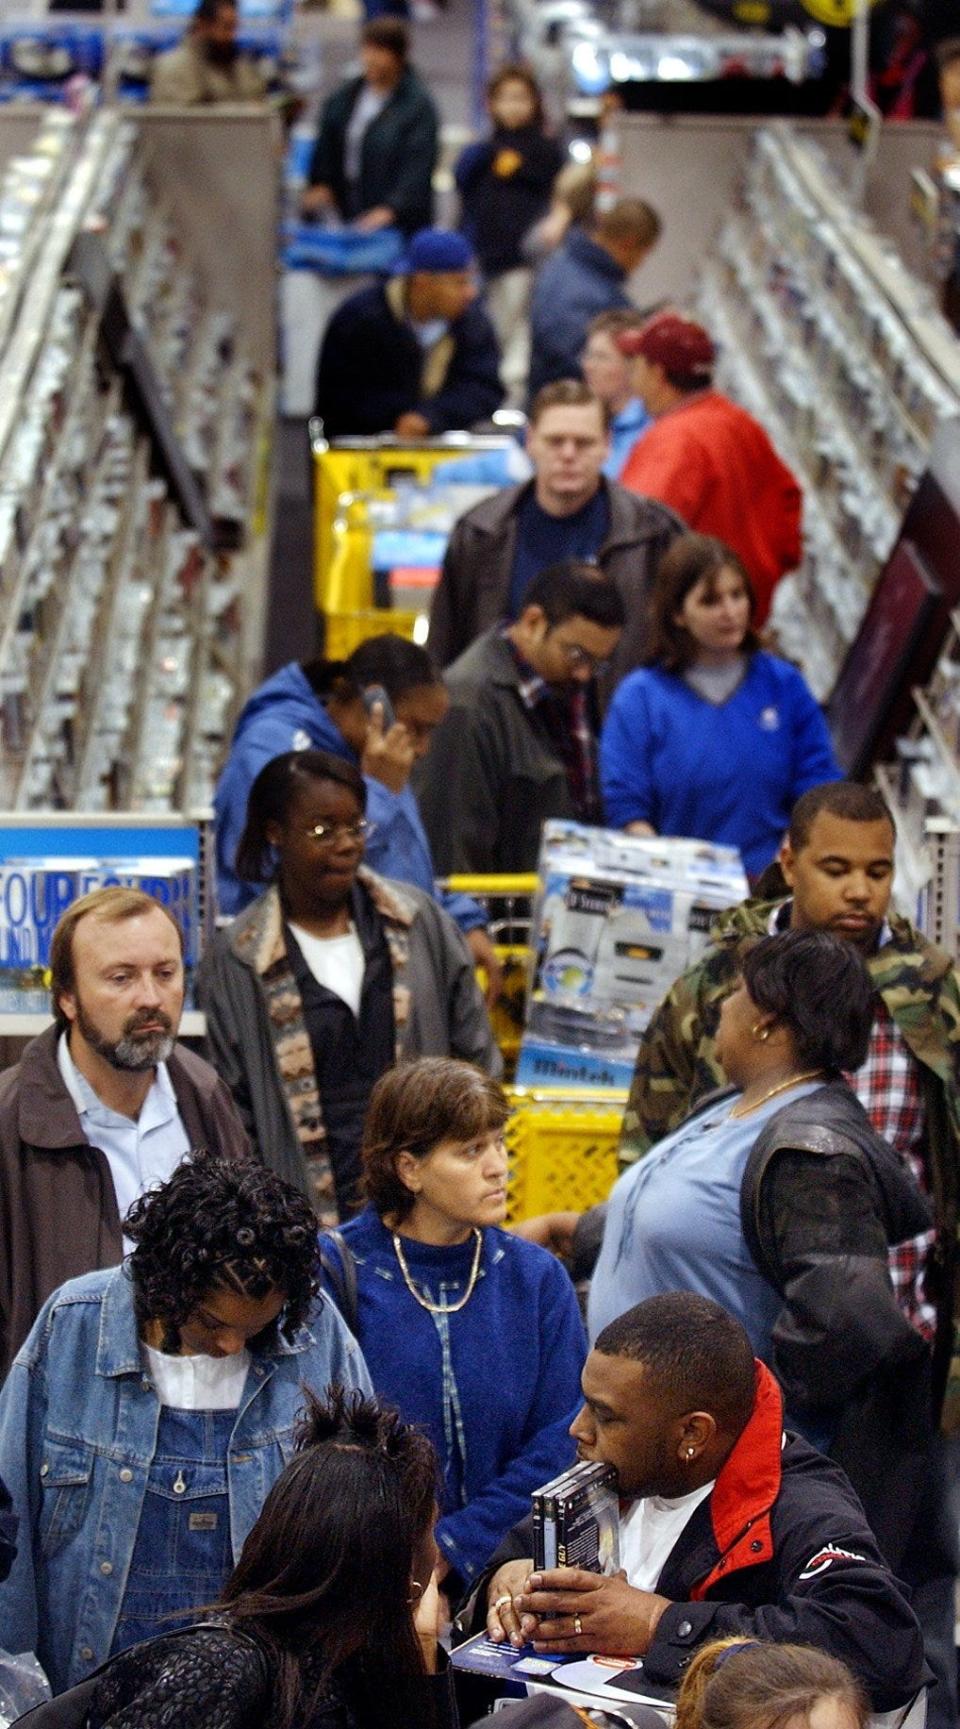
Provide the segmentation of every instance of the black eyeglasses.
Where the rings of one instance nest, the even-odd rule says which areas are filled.
[[[363,845],[373,832],[376,825],[364,819],[360,819],[355,822],[349,823],[317,824],[303,832],[309,838],[313,839],[318,845],[325,846],[332,845],[342,837]]]

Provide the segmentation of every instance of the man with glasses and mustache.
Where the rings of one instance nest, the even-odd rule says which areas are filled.
[[[417,794],[437,868],[442,872],[526,872],[536,869],[542,823],[550,818],[601,821],[596,759],[598,713],[597,681],[618,647],[626,618],[625,602],[616,584],[593,565],[567,559],[540,572],[529,586],[518,618],[489,628],[448,670],[444,678],[452,701],[448,715],[435,734],[430,760]]]
[[[54,1024],[28,1044],[19,1064],[0,1076],[0,1375],[4,1374],[44,1301],[64,1280],[119,1263],[126,1249],[119,1221],[146,1189],[167,1179],[189,1150],[205,1145],[231,1157],[249,1148],[230,1094],[209,1065],[175,1042],[184,1000],[183,942],[181,930],[165,906],[139,890],[112,886],[74,901],[59,921],[50,944]]]

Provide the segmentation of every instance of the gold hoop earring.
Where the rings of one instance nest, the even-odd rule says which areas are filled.
[[[763,1026],[758,1022],[751,1028],[751,1035],[756,1042],[766,1042],[770,1035],[770,1030],[769,1026]]]
[[[407,1601],[409,1606],[415,1606],[422,1598],[424,1589],[423,1585],[415,1579],[411,1579],[410,1584],[412,1588],[412,1592]],[[413,1592],[417,1593],[414,1596]]]

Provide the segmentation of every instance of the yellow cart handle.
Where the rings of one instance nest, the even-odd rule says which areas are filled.
[[[532,896],[539,890],[540,882],[536,873],[510,875],[482,874],[455,874],[439,880],[438,887],[452,893],[460,893],[481,897],[486,895],[521,896]]]

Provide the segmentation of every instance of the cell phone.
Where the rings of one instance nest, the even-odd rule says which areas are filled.
[[[363,699],[368,712],[372,714],[375,704],[381,705],[383,717],[383,730],[385,735],[396,723],[396,716],[389,695],[382,685],[377,684],[365,688],[363,692]]]

